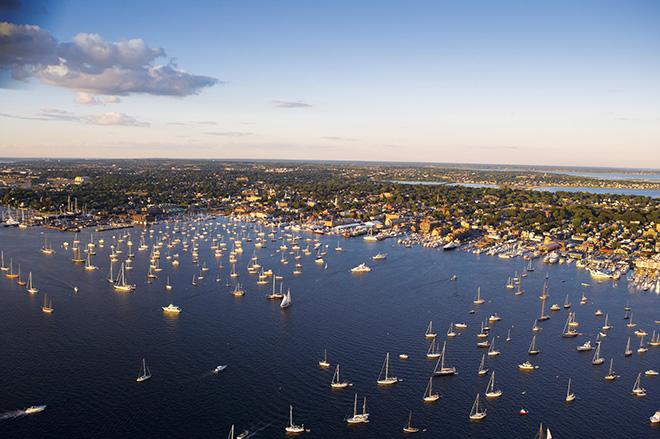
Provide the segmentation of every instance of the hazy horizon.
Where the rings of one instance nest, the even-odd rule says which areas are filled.
[[[200,2],[186,8],[173,1],[141,1],[128,10],[111,2],[10,1],[0,6],[0,156],[78,158],[149,158],[241,160],[319,160],[444,163],[660,169],[660,27],[660,3],[650,0],[624,2],[588,0],[577,3],[565,0],[549,3],[468,1],[459,3],[422,1],[400,2]]]

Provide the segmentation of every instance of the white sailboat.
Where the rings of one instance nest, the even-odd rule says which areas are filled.
[[[481,376],[486,375],[489,370],[486,366],[485,368],[485,354],[483,354],[481,359],[480,364],[478,371],[478,375]]]
[[[531,342],[528,350],[528,354],[531,355],[536,355],[540,353],[540,350],[537,348],[536,343],[536,335],[534,335]]]
[[[355,395],[353,416],[347,418],[346,420],[348,424],[354,424],[369,423],[369,415],[366,411],[366,397],[364,398],[363,403],[363,410],[362,414],[357,414],[357,401],[358,397],[357,392]]]
[[[481,296],[480,291],[480,287],[478,287],[477,291],[477,295],[475,299],[473,301],[474,304],[481,304],[485,303],[485,301]]]
[[[437,334],[433,331],[433,328],[432,321],[430,321],[426,331],[425,333],[425,337],[428,338],[435,338]]]
[[[567,388],[565,399],[565,402],[570,402],[574,401],[576,397],[575,395],[571,390],[571,378],[569,378]]]
[[[419,431],[419,428],[413,426],[412,423],[412,411],[410,411],[407,423],[403,428],[403,432],[406,433],[415,433]]]
[[[290,410],[289,423],[285,428],[285,432],[289,434],[297,434],[302,433],[306,431],[304,425],[298,425],[294,424],[293,419],[293,409],[291,404],[290,406]]]
[[[128,284],[126,280],[125,269],[125,263],[122,263],[120,270],[120,272],[115,280],[113,287],[116,290],[122,292],[129,292],[135,289],[136,286]]]
[[[598,341],[596,347],[593,358],[592,359],[592,365],[600,365],[604,363],[604,358],[600,356],[601,342],[602,341]]]
[[[146,361],[143,357],[142,367],[140,373],[136,379],[137,382],[142,382],[147,380],[151,378],[151,374],[149,369],[147,365],[146,366]]]
[[[35,294],[39,292],[39,291],[33,284],[32,272],[29,272],[27,288],[26,287],[27,292],[31,294]]]
[[[480,405],[479,394],[477,394],[471,410],[470,412],[469,419],[475,421],[481,420],[485,418],[486,416],[486,411],[485,409],[481,410]]]
[[[624,356],[628,357],[632,355],[633,351],[631,349],[631,339],[632,338],[628,337],[626,347],[624,351]]]
[[[330,364],[327,359],[327,351],[328,350],[324,349],[324,355],[323,359],[318,362],[319,367],[323,368],[327,368],[330,367]]]
[[[610,363],[607,375],[603,378],[608,381],[612,381],[619,377],[613,370],[613,357],[610,362]]]
[[[443,349],[442,349],[440,357],[437,362],[434,369],[433,374],[437,376],[448,376],[456,374],[457,372],[455,367],[449,367],[445,366],[446,348],[446,340],[443,344]]]
[[[435,337],[431,342],[427,351],[426,356],[427,359],[433,359],[437,358],[441,355],[440,354],[437,350],[437,345]]]
[[[338,364],[337,363],[336,367],[331,383],[331,388],[334,389],[343,389],[350,386],[352,385],[350,383],[346,381],[342,381],[340,377],[340,365]]]
[[[284,296],[280,304],[280,308],[283,309],[285,309],[291,306],[292,304],[291,293],[289,288]]]
[[[454,337],[458,335],[457,332],[454,331],[454,326],[453,322],[451,322],[446,335],[448,336],[446,337]]]
[[[487,355],[492,357],[500,355],[500,351],[496,349],[495,348],[495,337],[493,337],[488,351]]]
[[[488,385],[487,386],[485,394],[487,398],[496,398],[500,397],[503,393],[500,389],[495,389],[495,372],[494,370],[491,374]]]
[[[642,387],[641,386],[641,373],[639,373],[636,379],[635,383],[633,387],[632,392],[635,396],[641,397],[646,396],[646,389]]]
[[[398,378],[389,376],[389,360],[390,356],[389,351],[386,355],[385,360],[381,369],[381,371],[377,380],[377,384],[382,385],[390,385],[398,382]]]
[[[430,377],[427,385],[425,391],[423,398],[423,401],[428,403],[437,401],[440,397],[441,396],[437,393],[433,393],[432,384],[432,377]]]

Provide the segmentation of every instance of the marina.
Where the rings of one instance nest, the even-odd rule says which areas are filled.
[[[16,389],[4,397],[3,407],[26,407],[33,403],[48,404],[48,410],[31,420],[8,418],[0,422],[0,432],[8,437],[46,437],[47,432],[58,431],[73,437],[85,437],[92,422],[96,437],[138,436],[144,431],[169,437],[189,437],[190,425],[195,425],[196,437],[225,436],[232,425],[252,437],[283,437],[286,428],[310,438],[366,437],[398,437],[403,426],[420,430],[418,435],[488,438],[533,437],[542,422],[557,437],[651,437],[658,433],[650,420],[657,410],[660,381],[651,371],[658,369],[657,324],[659,295],[634,288],[627,280],[591,283],[589,273],[567,264],[545,264],[539,259],[529,260],[524,283],[527,294],[517,295],[506,283],[520,267],[520,261],[418,246],[407,248],[390,240],[365,243],[363,239],[342,239],[339,252],[336,238],[253,224],[221,218],[162,223],[149,227],[95,232],[94,271],[72,261],[74,234],[48,235],[54,254],[43,255],[44,228],[0,228],[0,240],[5,259],[21,266],[39,290],[31,295],[12,278],[0,278],[0,306],[7,311],[3,334],[5,372],[0,378],[0,385]],[[324,265],[315,263],[316,251],[297,259],[304,269],[294,277],[294,264],[283,264],[282,257],[294,261],[294,246],[327,248]],[[356,275],[350,270],[379,254],[389,255],[371,266],[369,275]],[[368,422],[346,422],[350,406],[355,420],[362,421],[363,398],[368,399]],[[128,242],[143,242],[146,248],[133,254],[127,271]],[[541,308],[545,302],[575,304],[549,313]],[[256,255],[262,268],[251,275],[247,270]],[[57,305],[57,312],[47,315],[40,310],[44,303]],[[273,280],[258,285],[261,271],[270,271]],[[80,249],[89,241],[89,231],[79,233]],[[563,337],[578,322],[580,336]],[[109,279],[111,253],[115,259],[112,284]],[[578,352],[588,339],[591,354]],[[648,334],[648,344],[634,332],[641,330]],[[540,331],[531,331],[535,316],[544,316],[536,323]],[[631,356],[623,356],[629,336]],[[635,326],[626,326],[628,309]]]

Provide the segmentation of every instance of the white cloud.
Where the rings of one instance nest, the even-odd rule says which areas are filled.
[[[167,56],[163,48],[150,48],[143,39],[133,39],[116,42],[107,42],[98,34],[81,33],[75,36],[71,42],[58,43],[49,32],[37,26],[0,22],[0,68],[9,69],[15,79],[25,79],[34,77],[45,83],[89,93],[108,95],[126,95],[137,93],[161,95],[185,96],[199,93],[203,88],[212,86],[218,83],[217,79],[211,77],[191,74],[181,69],[171,60],[166,64],[157,64],[156,59]]]
[[[75,102],[81,105],[99,105],[103,103],[95,96],[91,94],[84,92],[78,92],[75,99]]]
[[[89,116],[84,119],[89,123],[92,124],[107,126],[112,125],[142,127],[149,126],[150,124],[146,122],[140,121],[133,117],[120,112],[108,112]]]
[[[273,100],[272,103],[275,107],[282,108],[308,108],[313,106],[311,105],[303,102],[297,101],[291,101]]]

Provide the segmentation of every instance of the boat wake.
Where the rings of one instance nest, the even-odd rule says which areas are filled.
[[[23,410],[15,410],[13,411],[8,411],[0,414],[0,421],[3,420],[7,420],[14,419],[20,417],[25,416],[28,414]]]

